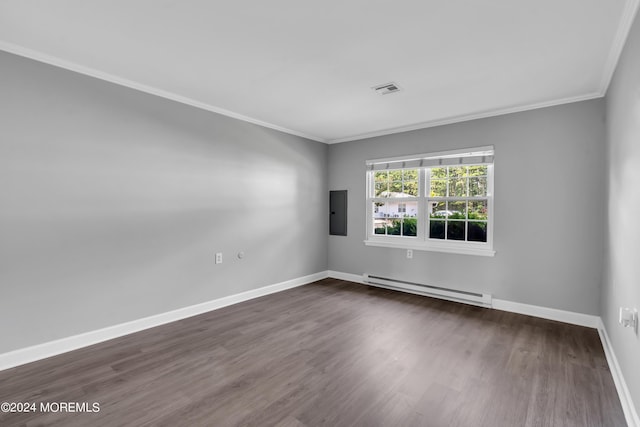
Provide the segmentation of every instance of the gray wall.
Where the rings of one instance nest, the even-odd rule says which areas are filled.
[[[464,290],[489,292],[496,298],[589,314],[598,314],[599,289],[602,278],[605,180],[603,174],[605,147],[604,101],[600,99],[415,131],[334,145],[329,148],[329,190],[349,189],[348,237],[331,236],[329,240],[329,269],[354,274],[371,273]],[[414,251],[413,259],[407,259],[405,250],[365,246],[365,160],[484,145],[495,145],[495,219],[494,248],[497,252],[494,258],[421,251]]]
[[[327,266],[328,193],[326,179],[327,145],[318,143],[210,113],[5,53],[0,53],[0,329],[0,353],[124,322],[326,270]],[[224,252],[224,264],[214,265],[214,252]],[[239,249],[246,252],[245,260],[234,258]]]
[[[619,306],[640,308],[640,23],[637,17],[630,33],[606,98],[608,154],[608,215],[607,222],[605,275],[602,290],[601,315],[636,408],[640,411],[640,370],[638,366],[640,359],[640,339],[637,332],[623,328],[617,323]]]

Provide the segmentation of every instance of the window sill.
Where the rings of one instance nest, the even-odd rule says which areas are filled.
[[[372,239],[363,241],[366,246],[381,247],[418,250],[468,255],[492,257],[495,256],[495,251],[485,247],[474,247],[470,245],[459,245],[453,244],[437,245],[419,241],[410,242],[406,241],[370,240]]]

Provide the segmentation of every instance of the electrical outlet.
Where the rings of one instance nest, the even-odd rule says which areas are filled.
[[[638,311],[634,308],[628,308],[620,307],[619,314],[619,323],[624,327],[628,327],[636,330],[638,325]]]
[[[407,249],[406,257],[409,259],[412,259],[413,257],[413,250],[411,249]]]
[[[219,252],[215,254],[215,263],[217,264],[221,264],[223,261],[223,256],[222,252]]]

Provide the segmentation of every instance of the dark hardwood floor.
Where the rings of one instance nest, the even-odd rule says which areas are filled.
[[[504,312],[369,287],[327,278],[316,283],[253,300],[23,366],[0,372],[0,402],[98,402],[99,413],[0,413],[0,425],[121,426],[163,425],[170,426],[473,426],[625,426],[625,420],[596,330]]]

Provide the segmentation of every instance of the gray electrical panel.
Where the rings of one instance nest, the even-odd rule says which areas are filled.
[[[339,190],[337,191],[330,191],[330,235],[336,235],[347,236],[347,190]]]

